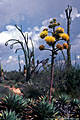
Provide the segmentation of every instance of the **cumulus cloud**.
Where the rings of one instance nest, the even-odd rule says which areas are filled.
[[[5,44],[6,41],[13,38],[16,39],[22,39],[22,37],[19,32],[15,27],[16,26],[9,25],[7,26],[6,27],[6,31],[1,32],[0,35],[0,44]]]
[[[25,64],[24,61],[25,60],[20,60],[20,64]]]
[[[13,62],[17,63],[17,61],[16,57],[10,56],[9,56],[7,61],[5,62],[9,64]]]
[[[72,8],[71,19],[74,20],[75,18],[79,18],[80,17],[80,13],[79,13],[77,8],[73,7]],[[63,14],[60,14],[60,17],[64,19],[66,18],[66,15],[64,10]]]
[[[21,41],[23,41],[24,44],[24,41],[22,36],[18,30],[17,30],[15,26],[9,25],[7,26],[6,27],[6,31],[1,32],[0,35],[0,44],[3,45],[10,39],[17,39]],[[27,36],[27,33],[29,34],[29,38],[32,37],[33,43],[36,48],[38,45],[39,33],[37,33],[35,32],[40,30],[39,29],[38,27],[34,27],[32,31],[29,32],[24,32],[24,34],[27,38],[26,34]],[[29,47],[31,48],[32,47],[31,44],[31,40],[29,40]]]

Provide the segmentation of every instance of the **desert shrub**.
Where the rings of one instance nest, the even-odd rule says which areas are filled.
[[[23,80],[24,78],[23,73],[22,72],[12,71],[11,72],[7,72],[6,74],[7,80],[13,80],[14,81],[15,79],[15,82],[18,82]]]
[[[38,120],[53,120],[58,112],[54,106],[54,102],[52,101],[50,105],[49,100],[45,95],[44,97],[42,96],[40,97],[38,97],[40,98],[30,104],[31,105],[27,107],[29,107],[29,111],[27,115],[29,118],[29,119]]]
[[[29,98],[35,98],[35,99],[42,95],[42,91],[39,89],[35,87],[37,86],[29,85],[31,86],[28,85],[24,87],[22,93],[23,91],[24,97]]]
[[[8,112],[13,111],[15,111],[15,114],[20,116],[21,117],[25,116],[24,115],[24,112],[26,108],[27,102],[23,97],[24,96],[20,96],[16,94],[17,95],[13,94],[9,94],[9,95],[4,97],[1,99],[0,108],[0,110],[1,108],[4,112],[7,108]]]
[[[57,69],[55,71],[55,80],[54,78],[55,84],[56,92],[59,92],[59,94],[62,93],[66,93],[72,95],[74,97],[79,97],[80,95],[80,91],[79,93],[80,89],[80,68],[76,68],[72,66],[70,69],[67,69],[66,66],[62,68],[57,67]]]
[[[69,94],[72,94],[74,96],[75,94],[75,97],[80,96],[80,91],[79,93],[80,89],[80,69],[73,67],[71,69],[67,71],[64,79],[66,88],[66,92]]]

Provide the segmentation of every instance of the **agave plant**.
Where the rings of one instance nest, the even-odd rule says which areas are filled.
[[[56,110],[60,111],[59,112],[59,114],[58,115],[65,118],[71,119],[76,118],[80,118],[80,101],[77,99],[72,99],[68,96],[63,94],[59,96],[59,99],[54,102]]]
[[[59,115],[63,117],[67,117],[68,111],[68,104],[70,100],[70,97],[64,94],[61,94],[57,100],[56,99],[55,103],[56,111],[57,109],[59,111]]]
[[[51,120],[52,118],[56,118],[55,117],[58,113],[58,111],[56,111],[54,106],[54,102],[49,103],[49,99],[48,101],[47,97],[43,96],[45,97],[39,97],[39,99],[34,102],[29,106],[28,106],[30,110],[28,113],[28,115],[30,118],[31,119],[32,118],[34,120],[49,120],[50,119]]]
[[[80,100],[76,99],[72,99],[74,100],[71,100],[69,104],[69,108],[68,108],[70,111],[70,116],[74,118],[80,118]]]
[[[8,112],[7,110],[1,113],[3,114],[1,115],[0,120],[21,120],[20,117],[19,119],[15,113],[15,111],[11,112],[13,111]]]
[[[9,94],[9,95],[4,97],[3,99],[2,97],[1,105],[0,106],[2,107],[2,111],[3,110],[7,109],[9,113],[10,109],[11,111],[15,111],[16,114],[20,113],[18,114],[21,116],[23,116],[23,114],[26,108],[27,103],[23,98],[23,96],[20,96],[16,94],[17,95],[13,94],[14,95]]]

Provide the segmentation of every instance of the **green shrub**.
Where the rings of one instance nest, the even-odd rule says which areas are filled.
[[[8,112],[7,110],[3,112],[2,113],[0,120],[22,120],[20,119],[19,119],[15,113],[15,111],[11,112],[13,111]]]
[[[13,94],[11,95],[10,93],[9,95],[4,97],[5,98],[2,98],[0,106],[2,107],[2,111],[3,110],[7,109],[8,111],[12,110],[10,111],[15,111],[15,113],[20,115],[21,116],[25,115],[24,114],[24,112],[26,108],[27,103],[26,100],[23,99],[23,96],[20,96],[16,94],[17,95]]]
[[[47,100],[47,97],[40,97],[39,99],[34,102],[29,106],[30,110],[28,116],[30,116],[30,117],[34,119],[32,120],[51,120],[53,118],[54,119],[56,115],[58,112],[58,110],[57,112],[54,106],[54,104],[52,101],[50,105],[48,98]]]

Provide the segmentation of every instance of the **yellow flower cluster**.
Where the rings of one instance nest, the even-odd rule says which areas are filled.
[[[45,46],[44,45],[40,45],[39,48],[40,50],[44,50],[45,48]]]
[[[45,39],[45,41],[48,43],[46,44],[52,45],[55,41],[55,37],[50,36],[46,36]]]
[[[45,30],[40,33],[40,37],[43,39],[44,38],[48,35],[48,32],[49,31]]]
[[[63,33],[64,31],[65,30],[61,27],[58,27],[56,30],[57,33]]]
[[[56,46],[56,48],[60,49],[58,50],[68,49],[68,44],[67,43],[63,43],[63,45],[62,45],[58,43]]]
[[[64,48],[62,47],[64,46],[58,43],[56,46],[56,48],[60,49],[58,50],[63,50]]]
[[[63,37],[61,38],[67,41],[69,40],[69,35],[65,33],[59,34],[60,37]]]
[[[68,49],[68,44],[66,43],[63,44],[64,49]]]

